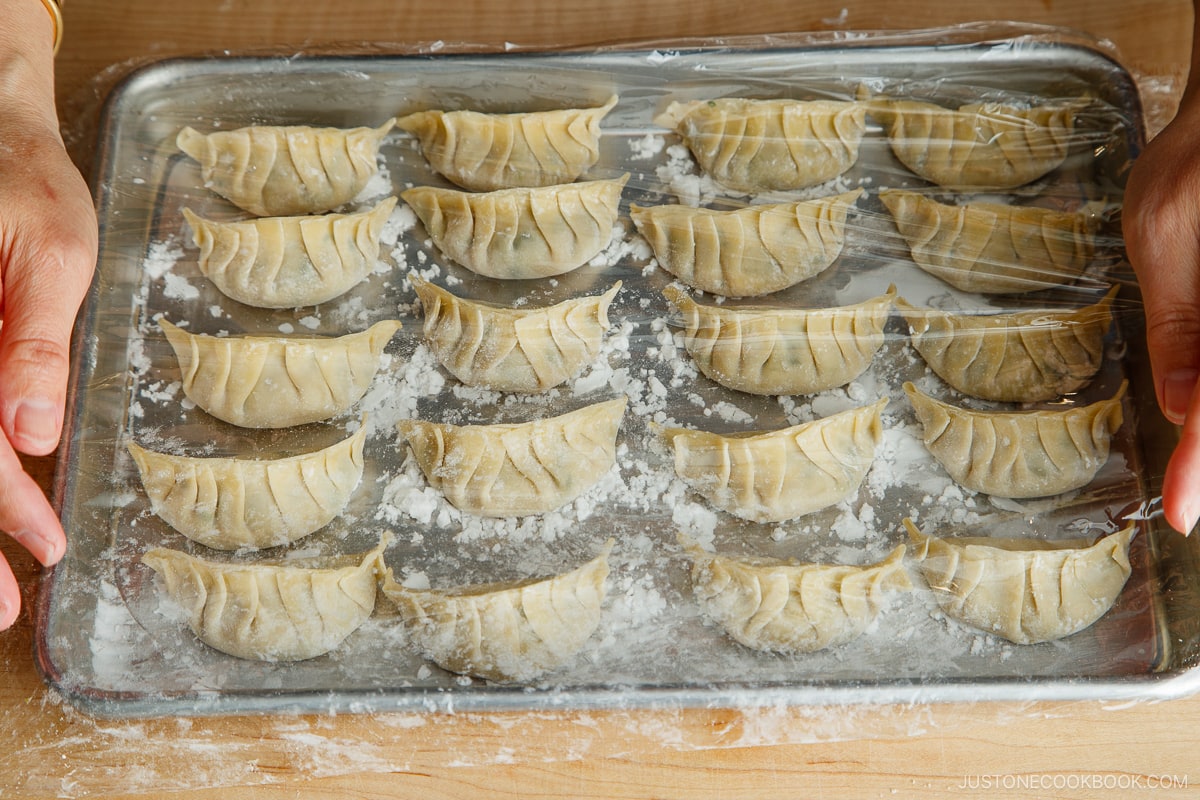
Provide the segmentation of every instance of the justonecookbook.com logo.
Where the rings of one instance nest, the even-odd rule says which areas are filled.
[[[1188,789],[1188,775],[1148,775],[1124,773],[1028,773],[1024,774],[988,774],[966,775],[955,789],[985,791],[994,789],[999,790],[1060,791],[1069,790],[1132,791],[1175,790]]]

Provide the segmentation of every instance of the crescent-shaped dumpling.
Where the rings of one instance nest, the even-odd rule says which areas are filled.
[[[1059,541],[990,537],[939,538],[922,534],[908,518],[903,522],[916,546],[914,555],[919,559],[922,572],[944,613],[958,621],[1023,645],[1060,639],[1089,627],[1112,607],[1130,575],[1129,547],[1136,530],[1135,524],[1091,543],[1083,539]]]
[[[237,563],[208,561],[174,549],[156,548],[145,553],[141,560],[164,579],[169,596],[185,610],[191,629],[202,642],[218,650],[240,658],[267,661],[296,661],[316,657],[335,649],[370,616],[374,608],[378,575],[383,571],[382,553],[389,539],[386,535],[378,546],[364,555],[340,558],[334,565],[317,567],[272,563]]]
[[[1104,337],[1112,321],[1111,305],[1119,287],[1114,286],[1099,303],[1072,310],[1042,310],[995,314],[953,314],[934,309],[915,307],[898,298],[895,304],[912,329],[912,343],[931,369],[957,391],[982,399],[1001,402],[1042,402],[1075,392],[1092,380],[1100,366],[1104,352]]]
[[[380,321],[365,331],[338,337],[233,336],[217,337],[187,332],[164,320],[158,321],[178,358],[185,395],[212,416],[238,426],[253,428],[281,428],[324,420],[345,412],[365,394],[377,372],[384,347],[402,325],[396,320]]]
[[[847,214],[863,190],[859,189],[817,200],[750,206],[732,211],[717,211],[680,205],[645,207],[631,206],[631,216],[640,234],[648,241],[660,266],[689,286],[713,294],[735,297],[755,297],[779,291],[812,277],[829,267],[843,250]]]
[[[882,190],[879,197],[891,213],[918,266],[962,291],[986,293],[1011,293],[1032,291],[1072,283],[1088,266],[1094,251],[1094,238],[1100,219],[1088,208],[1072,213],[1034,207],[1020,207],[982,201],[958,205],[943,204],[909,191]]]
[[[972,103],[953,109],[930,103],[874,97],[870,99],[870,111],[885,127],[893,153],[907,168],[920,177],[955,191],[1004,190],[1024,185],[1045,175],[1062,164],[1069,152],[1077,103],[1023,107],[993,103]]]
[[[363,448],[367,432],[364,425],[352,436],[322,450],[282,459],[261,459],[214,457],[188,457],[150,451],[130,441],[127,446],[134,460],[154,512],[184,536],[203,545],[220,550],[257,549],[289,544],[329,524],[345,507],[364,471]]]
[[[875,450],[882,437],[881,413],[888,401],[884,398],[869,406],[852,409],[825,418],[778,430],[728,436],[679,428],[666,429],[663,433],[674,449],[676,474],[711,504],[741,518],[762,523],[781,522],[825,508],[847,498],[857,490],[874,460]]]
[[[886,294],[855,305],[818,309],[731,307],[699,304],[677,287],[668,286],[663,293],[683,315],[685,347],[703,374],[722,385],[743,392],[764,395],[811,394],[847,384],[864,372],[884,340],[883,331],[896,290],[892,286]]]
[[[676,130],[693,154],[703,171],[719,183],[731,189],[749,193],[796,190],[828,181],[847,171],[856,161],[865,126],[866,107],[860,103],[836,101],[759,100],[739,98],[724,98],[671,104],[655,120],[655,124]]]
[[[898,546],[881,562],[864,566],[806,563],[768,558],[734,557],[710,553],[695,545],[688,548],[693,564],[691,572],[693,591],[706,615],[715,621],[732,639],[752,649],[785,653],[807,653],[844,644],[860,636],[877,617],[883,605],[886,590],[909,590],[913,588],[903,564],[905,545]]]
[[[442,492],[450,503],[463,512],[486,517],[516,517],[545,513],[569,503],[598,481],[615,463],[616,437],[627,402],[625,397],[594,404],[560,416],[525,423],[460,426],[405,419],[397,424],[430,485]]]
[[[1078,489],[1090,482],[1108,459],[1112,437],[1123,421],[1122,404],[1128,381],[1124,381],[1114,397],[1085,406],[1059,410],[1019,411],[975,411],[947,404],[926,395],[908,381],[903,386],[923,427],[925,446],[958,484],[977,492],[1005,498],[1029,498],[1051,496]]]
[[[201,272],[227,297],[248,305],[264,308],[292,308],[319,304],[341,296],[367,277],[376,266],[382,229],[398,200],[391,196],[368,211],[346,214],[260,218],[246,221],[220,222],[204,219],[185,208],[183,214],[191,228],[195,244],[200,248],[198,264]]]
[[[599,354],[603,335],[609,328],[608,308],[621,286],[620,280],[603,294],[572,299],[546,308],[528,309],[504,308],[488,303],[465,300],[414,275],[409,278],[424,308],[424,335],[439,360],[454,376],[467,385],[485,387],[493,390],[531,393],[545,391],[568,380]]]
[[[572,182],[595,164],[599,157],[600,121],[618,103],[615,94],[602,107],[505,114],[489,114],[467,110],[453,111],[430,110],[403,116],[396,121],[398,127],[418,137],[423,152],[433,169],[454,183],[471,191],[491,191],[508,188],[546,186]]]
[[[246,211],[259,216],[282,216],[322,213],[354,200],[377,170],[377,158],[380,144],[396,121],[390,119],[378,128],[362,127],[349,129],[302,126],[255,126],[203,134],[187,126],[178,134],[176,142],[180,150],[199,162],[205,186]]]
[[[622,189],[628,180],[628,173],[617,179],[528,188],[505,189],[481,194],[427,186],[408,189],[400,195],[422,221],[431,239],[448,258],[482,276],[503,279],[530,279],[556,276],[578,268],[600,253],[609,244],[618,215]]]
[[[499,682],[526,682],[565,665],[576,656],[599,625],[609,571],[607,557],[613,543],[609,541],[600,555],[576,569],[553,577],[510,584],[475,585],[440,591],[408,589],[393,580],[390,573],[381,586],[384,593],[397,608],[410,641],[428,658],[446,670]]]

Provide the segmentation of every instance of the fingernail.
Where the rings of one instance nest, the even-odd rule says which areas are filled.
[[[59,420],[55,404],[47,399],[33,398],[22,401],[15,413],[13,423],[15,435],[29,445],[42,450],[52,449],[58,445],[60,434]]]
[[[55,564],[59,556],[57,543],[49,538],[33,530],[20,530],[10,535],[23,546],[43,565]]]
[[[1188,537],[1194,528],[1198,520],[1197,516],[1191,512],[1187,512],[1187,515],[1185,516],[1183,528],[1180,532],[1186,537]]]
[[[1197,381],[1200,376],[1200,371],[1188,368],[1175,370],[1167,374],[1164,383],[1163,395],[1164,399],[1164,413],[1173,424],[1183,424],[1186,417]]]

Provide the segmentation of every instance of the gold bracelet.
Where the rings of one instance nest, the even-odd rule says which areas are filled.
[[[62,43],[64,23],[61,9],[60,0],[42,0],[43,4],[50,15],[54,26],[54,34],[53,51],[56,56]]]

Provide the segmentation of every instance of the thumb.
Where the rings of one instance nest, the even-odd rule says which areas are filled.
[[[1200,148],[1195,145],[1190,125],[1177,119],[1137,159],[1127,184],[1123,228],[1128,255],[1142,289],[1148,351],[1158,402],[1166,418],[1184,428],[1163,477],[1163,510],[1169,524],[1180,532],[1189,533],[1200,517],[1200,392],[1196,391],[1200,370]]]
[[[1200,193],[1173,191],[1169,181],[1159,177],[1160,184],[1145,192],[1135,191],[1142,186],[1131,176],[1132,197],[1127,197],[1123,228],[1127,251],[1141,287],[1145,314],[1147,346],[1159,406],[1172,424],[1183,425],[1200,375]],[[1193,185],[1186,188],[1200,190],[1200,186]]]

